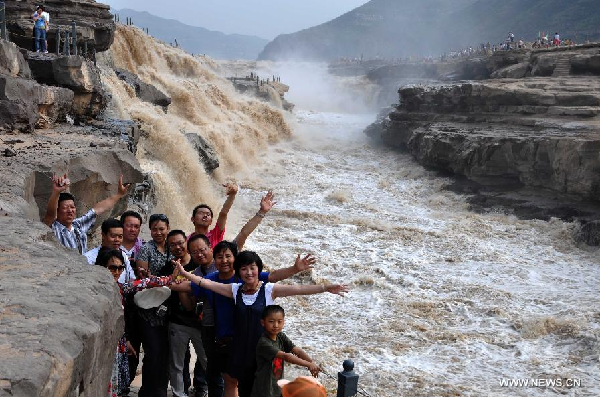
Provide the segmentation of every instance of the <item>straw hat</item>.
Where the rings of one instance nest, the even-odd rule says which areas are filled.
[[[171,290],[167,287],[163,286],[163,287],[152,288],[146,289],[142,291],[135,294],[134,299],[135,304],[139,307],[143,309],[148,309],[160,306],[161,304],[171,296]]]
[[[278,384],[281,388],[283,397],[327,397],[326,389],[313,377],[301,376],[292,381],[283,379],[278,381]]]

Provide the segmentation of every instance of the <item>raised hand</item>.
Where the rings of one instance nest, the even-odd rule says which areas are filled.
[[[172,265],[174,269],[172,275],[172,280],[177,280],[177,279],[180,274],[180,269],[183,269],[183,265],[182,267],[180,258],[175,260],[171,260],[171,265]]]
[[[178,273],[176,274],[184,277],[188,279],[190,279],[193,275],[185,270],[180,261],[181,260],[177,260],[176,262],[175,260],[176,266],[174,273],[174,275],[176,271]]]
[[[235,183],[229,183],[221,185],[226,188],[226,195],[228,196],[232,195],[236,195],[238,191],[238,185]]]
[[[310,254],[307,254],[303,259],[299,254],[296,258],[294,266],[298,272],[300,272],[308,270],[313,269],[314,265],[316,262],[316,258]]]
[[[53,185],[53,190],[58,193],[64,192],[68,189],[70,185],[70,181],[66,174],[63,175],[65,176],[60,177],[56,175],[53,175],[52,179]]]
[[[261,199],[259,212],[263,214],[263,215],[269,212],[272,208],[272,207],[278,202],[274,201],[274,194],[270,189],[267,194]]]
[[[123,175],[121,174],[119,178],[118,193],[118,195],[122,197],[126,195],[131,185],[130,183],[126,184],[123,184]]]
[[[326,291],[330,293],[335,294],[342,296],[344,296],[349,290],[348,286],[346,285],[330,284],[325,286],[325,291]]]

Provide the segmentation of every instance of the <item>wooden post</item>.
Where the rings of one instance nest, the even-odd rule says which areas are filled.
[[[57,55],[60,54],[60,41],[61,37],[60,26],[57,30],[56,35],[56,53]]]
[[[70,33],[68,30],[65,32],[65,36],[63,46],[63,55],[69,55],[70,50],[69,52],[70,45],[69,47]]]

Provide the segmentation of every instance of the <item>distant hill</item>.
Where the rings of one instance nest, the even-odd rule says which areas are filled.
[[[130,17],[134,25],[143,28],[148,28],[151,36],[168,43],[172,43],[176,40],[183,49],[191,53],[204,54],[216,59],[240,59],[255,60],[260,52],[268,42],[268,40],[254,36],[234,34],[225,34],[221,32],[213,31],[204,28],[187,25],[172,19],[164,19],[146,12],[141,12],[129,9],[111,10],[112,14],[119,14],[121,24],[125,22],[126,17]]]
[[[291,34],[281,35],[267,45],[259,55],[259,59],[278,60],[293,59],[331,60],[340,57],[390,58],[412,55],[437,55],[454,48],[486,42],[497,43],[503,40],[509,31],[515,32],[516,36],[531,40],[541,31],[559,31],[565,37],[584,39],[586,35],[591,39],[600,38],[600,0],[372,0],[367,3],[329,22]]]

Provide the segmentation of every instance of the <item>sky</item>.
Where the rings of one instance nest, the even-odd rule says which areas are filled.
[[[178,20],[186,24],[223,32],[229,34],[233,33],[253,35],[268,39],[272,39],[283,33],[291,33],[326,22],[369,1],[367,0],[173,0],[169,1],[157,0],[98,0],[96,1],[110,5],[112,9],[130,8],[139,11],[146,11],[160,17]]]

